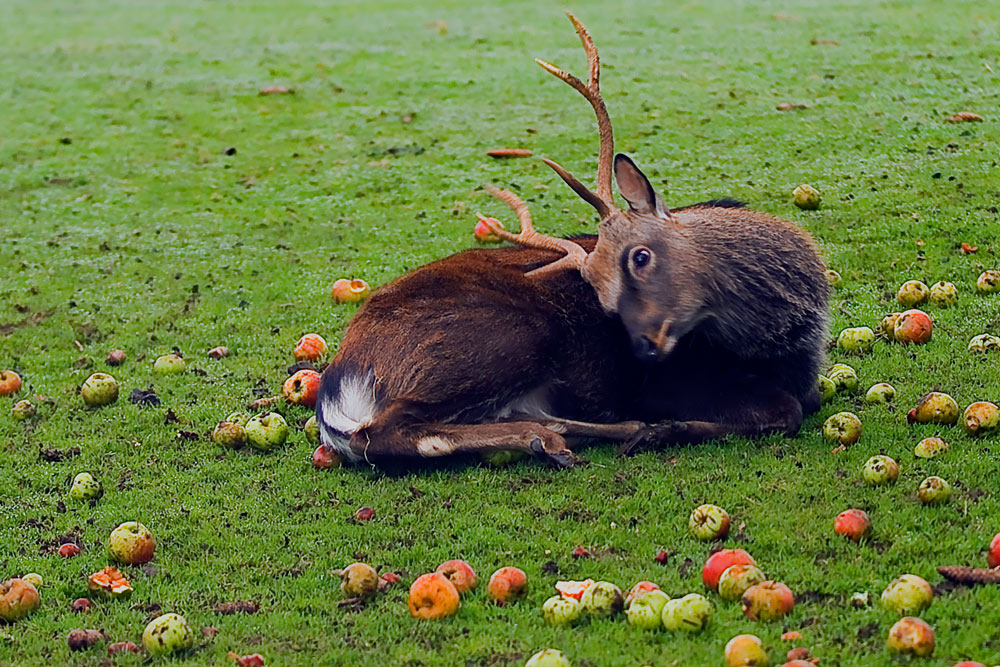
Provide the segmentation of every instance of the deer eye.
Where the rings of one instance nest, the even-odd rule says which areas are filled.
[[[651,264],[653,259],[653,254],[651,250],[643,246],[639,246],[632,249],[630,257],[630,262],[634,270],[641,270]]]

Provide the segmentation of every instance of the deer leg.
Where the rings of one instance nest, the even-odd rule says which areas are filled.
[[[493,450],[520,450],[538,457],[557,467],[570,467],[581,463],[580,459],[569,449],[563,436],[537,423],[525,422],[490,423],[469,425],[435,424],[403,425],[377,419],[372,425],[355,433],[351,438],[350,448],[362,459],[370,462],[401,457],[435,457],[458,453],[476,453]]]
[[[631,421],[611,423],[599,423],[583,422],[552,417],[536,417],[526,414],[516,413],[510,418],[516,421],[537,423],[546,428],[568,438],[591,438],[614,441],[627,441],[648,427],[645,423],[637,421]]]
[[[802,405],[790,394],[781,390],[761,390],[750,389],[743,395],[737,395],[731,404],[721,409],[715,408],[718,415],[714,420],[668,420],[653,424],[632,437],[619,448],[619,454],[632,455],[644,450],[662,447],[669,445],[690,444],[731,435],[754,437],[769,433],[782,432],[791,437],[799,431],[803,417]]]

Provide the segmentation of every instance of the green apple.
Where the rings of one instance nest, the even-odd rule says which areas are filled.
[[[917,614],[930,606],[933,599],[933,590],[927,581],[917,575],[905,574],[893,580],[882,593],[881,600],[884,606],[903,615]]]
[[[936,437],[930,437],[922,440],[917,444],[914,450],[914,455],[920,458],[930,459],[949,451],[949,445],[943,439]]]
[[[824,424],[823,429],[823,434],[825,439],[830,442],[842,445],[851,445],[857,443],[861,436],[862,432],[862,424],[860,419],[852,413],[848,412],[840,412],[829,417]]]
[[[246,434],[243,426],[238,423],[222,421],[213,429],[211,437],[214,442],[224,447],[233,449],[238,448],[244,444],[246,438]]]
[[[155,360],[153,367],[154,372],[161,374],[178,374],[184,372],[186,365],[186,361],[180,355],[171,353],[172,354],[162,355]]]
[[[899,289],[897,293],[897,302],[905,308],[913,308],[927,300],[930,292],[929,288],[923,282],[916,280],[905,281]]]
[[[865,402],[870,404],[891,403],[894,399],[897,391],[890,385],[886,383],[877,383],[868,389],[865,395]]]
[[[940,281],[930,287],[929,298],[930,302],[939,307],[945,308],[957,305],[958,301],[958,294],[956,286],[949,282]]]
[[[712,615],[712,605],[703,595],[692,593],[678,599],[673,599],[666,602],[663,608],[661,620],[663,625],[667,630],[695,632],[705,627]]]
[[[859,384],[859,379],[856,370],[850,366],[845,364],[835,364],[826,374],[829,379],[835,384],[838,392],[843,391],[852,392],[857,391]]]
[[[569,661],[561,651],[554,649],[545,649],[530,657],[524,667],[573,667]]]
[[[946,425],[954,425],[959,419],[959,407],[957,403],[950,395],[940,392],[932,392],[920,398],[916,407],[907,414],[908,423],[934,423]]]
[[[35,415],[37,411],[35,406],[29,400],[19,400],[12,408],[12,416],[15,420],[22,421],[28,420]]]
[[[169,613],[160,616],[149,622],[142,635],[142,642],[149,655],[156,657],[181,652],[191,649],[195,642],[194,635],[187,621],[177,613]]]
[[[542,613],[543,617],[548,624],[554,626],[570,625],[580,618],[583,610],[580,602],[575,599],[560,595],[556,595],[546,600],[542,608]]]
[[[703,504],[693,510],[689,518],[689,529],[696,538],[703,540],[725,539],[730,529],[730,518],[728,514],[723,508],[710,504]]]
[[[487,465],[497,467],[503,466],[528,458],[528,453],[519,450],[503,449],[482,450],[479,454],[480,460]]]
[[[817,381],[817,386],[821,399],[821,403],[826,403],[833,399],[837,391],[837,386],[830,378],[825,375],[819,374]]]
[[[83,472],[78,474],[74,477],[70,493],[71,499],[84,501],[99,498],[103,492],[102,485],[89,473]]]
[[[991,351],[996,351],[1000,350],[1000,338],[993,335],[984,333],[971,338],[968,345],[968,351],[975,353],[985,353]]]
[[[92,407],[98,407],[110,404],[117,400],[119,393],[119,387],[115,378],[108,374],[104,373],[95,373],[87,378],[81,388],[81,397],[86,405]]]
[[[821,195],[815,188],[807,184],[801,184],[793,190],[793,202],[799,208],[805,210],[815,210],[819,208],[821,201]]]
[[[287,423],[280,414],[272,412],[265,412],[252,417],[244,427],[247,443],[256,449],[262,451],[268,451],[282,445],[286,440],[288,433]]]
[[[726,568],[719,577],[718,590],[721,599],[728,601],[738,601],[750,587],[766,580],[764,573],[755,565],[743,564],[737,564]]]
[[[314,414],[304,425],[303,430],[309,443],[316,444],[319,442],[320,434],[317,417]]]
[[[134,565],[147,563],[153,558],[155,550],[155,542],[151,532],[143,524],[133,521],[120,524],[111,534],[107,546],[108,552],[113,560],[121,563]]]
[[[991,294],[1000,291],[1000,271],[994,270],[986,270],[978,278],[976,283],[977,291],[981,294]]]
[[[629,624],[642,629],[653,630],[660,628],[662,624],[662,610],[666,603],[670,600],[669,596],[660,590],[652,590],[639,595],[629,606],[625,613]]]
[[[866,326],[843,329],[838,337],[837,344],[838,348],[849,353],[862,354],[871,351],[875,341],[875,335],[872,329]]]
[[[624,597],[621,589],[613,583],[604,581],[598,581],[588,587],[581,597],[580,602],[584,612],[594,616],[613,616],[622,610]]]
[[[950,486],[947,481],[937,476],[931,476],[923,480],[918,488],[918,497],[922,503],[926,505],[935,504],[942,504],[947,502],[951,499],[952,491]]]
[[[870,458],[865,464],[862,471],[862,477],[865,482],[873,486],[896,482],[899,472],[899,468],[897,462],[890,457],[883,455],[877,455]]]

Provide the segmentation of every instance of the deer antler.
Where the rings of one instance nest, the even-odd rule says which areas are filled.
[[[523,246],[565,252],[565,257],[531,271],[526,275],[533,276],[542,275],[562,269],[582,269],[587,258],[587,252],[578,244],[569,240],[540,234],[534,230],[531,214],[526,203],[511,191],[486,184],[485,189],[510,207],[517,215],[521,227],[517,234],[510,233],[478,212],[477,217],[496,235],[503,239]]]
[[[615,208],[612,190],[612,176],[614,145],[612,125],[604,102],[600,94],[599,84],[600,64],[597,49],[588,31],[572,13],[566,13],[573,24],[588,57],[589,65],[589,82],[585,84],[575,76],[545,61],[539,59],[535,60],[542,68],[568,84],[580,93],[591,105],[597,118],[600,140],[599,160],[597,174],[597,195],[591,192],[565,169],[550,160],[544,160],[572,189],[595,208],[603,218],[608,216]]]

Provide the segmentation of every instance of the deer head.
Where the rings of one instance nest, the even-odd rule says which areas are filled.
[[[675,262],[680,252],[687,261],[699,249],[685,239],[674,218],[646,177],[626,155],[615,156],[612,125],[599,90],[599,58],[594,42],[585,28],[572,14],[568,14],[580,38],[589,60],[589,82],[585,84],[573,75],[544,61],[535,60],[541,67],[574,88],[591,104],[597,118],[600,141],[596,194],[555,161],[544,160],[579,196],[593,206],[600,216],[598,241],[594,250],[589,254],[572,241],[540,235],[533,229],[526,205],[508,191],[487,186],[488,190],[516,210],[523,226],[519,234],[512,234],[480,217],[498,236],[522,245],[563,251],[565,256],[528,274],[537,277],[561,270],[579,270],[583,278],[594,288],[604,310],[620,317],[631,337],[636,354],[641,358],[656,359],[668,354],[680,338],[700,322],[708,312],[707,296],[698,276],[684,268],[698,263],[689,261]],[[612,192],[612,172],[622,197],[627,203],[627,209],[617,208]]]

